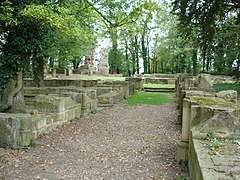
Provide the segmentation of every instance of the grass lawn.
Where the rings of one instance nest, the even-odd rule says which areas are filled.
[[[146,88],[175,88],[175,84],[144,84],[143,86]]]
[[[238,94],[238,97],[240,97],[240,83],[217,83],[219,84],[214,84],[213,87],[214,91],[217,92],[224,90],[236,90]]]
[[[159,93],[143,92],[140,92],[136,93],[128,99],[126,100],[126,104],[131,105],[131,106],[144,104],[151,105],[159,105],[165,103],[171,102],[172,100],[167,93]]]

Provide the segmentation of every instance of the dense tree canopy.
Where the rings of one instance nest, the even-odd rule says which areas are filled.
[[[55,1],[51,2],[47,1],[3,1],[0,5],[0,19],[1,23],[0,28],[0,43],[0,70],[1,68],[0,77],[0,96],[4,96],[4,91],[10,82],[17,76],[31,67],[35,81],[40,86],[43,79],[44,66],[49,60],[58,61],[57,64],[60,65],[71,61],[87,52],[88,47],[94,45],[96,38],[96,34],[94,34],[94,22],[96,18],[94,12],[90,12],[80,4],[74,3],[74,1]],[[87,18],[82,18],[84,14]]]
[[[183,32],[182,35],[187,38],[195,37],[194,47],[198,49],[198,53],[202,54],[201,55],[202,63],[202,71],[206,72],[210,72],[224,74],[233,74],[233,72],[236,76],[239,72],[240,62],[239,44],[240,32],[240,0],[212,1],[208,1],[178,0],[173,1],[174,7],[174,12],[178,15],[180,23],[178,24],[178,28]]]
[[[122,73],[129,76],[139,73],[142,67],[144,73],[173,73],[184,72],[196,74],[200,72],[218,73],[237,76],[239,74],[240,62],[240,0],[213,1],[187,0],[175,0],[170,4],[166,1],[148,0],[144,1],[140,0],[119,0],[115,1],[103,0],[31,0],[2,0],[0,4],[0,97],[2,102],[6,99],[7,109],[11,106],[13,99],[21,94],[21,86],[18,82],[22,73],[30,72],[38,86],[42,85],[44,66],[56,67],[66,67],[71,66],[77,68],[83,56],[85,56],[97,46],[97,39],[102,37],[110,39],[109,50],[109,57],[110,73]],[[15,93],[10,93],[10,98],[5,98],[6,88]]]

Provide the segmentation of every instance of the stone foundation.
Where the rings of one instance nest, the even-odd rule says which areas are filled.
[[[60,126],[82,116],[87,116],[99,107],[103,107],[110,106],[121,101],[125,98],[127,98],[133,94],[135,90],[142,88],[142,80],[138,79],[132,82],[128,81],[111,81],[89,80],[54,79],[44,80],[44,87],[33,87],[33,81],[28,79],[24,80],[24,81],[24,87],[25,105],[20,107],[19,112],[24,112],[27,114],[0,114],[0,147],[10,147],[15,148],[25,146],[30,146],[36,138],[43,134],[47,133]]]
[[[80,118],[81,114],[81,104],[75,102],[69,97],[61,97],[55,94],[56,95],[40,95],[36,96],[33,104],[26,107],[31,114],[16,114],[4,113],[0,114],[0,126],[1,130],[0,137],[0,147],[8,147],[15,148],[21,146],[27,146],[31,145],[38,136],[49,132],[61,125],[62,125],[76,118]]]
[[[211,88],[212,84],[210,75],[199,75],[198,77],[194,77],[186,75],[180,75],[176,84],[179,108],[182,125],[182,136],[178,146],[177,155],[178,160],[188,161],[189,171],[191,179],[204,179],[208,180],[215,179],[240,179],[240,173],[239,146],[240,132],[240,109],[238,100],[236,100],[236,92],[231,91],[215,94]]]

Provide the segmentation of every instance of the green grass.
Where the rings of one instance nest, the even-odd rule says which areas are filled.
[[[159,93],[143,92],[140,92],[136,93],[128,99],[126,100],[126,104],[131,105],[131,106],[144,104],[151,105],[159,105],[165,103],[171,102],[172,100],[169,96],[168,94],[164,93]]]
[[[144,84],[144,86],[143,84],[144,88],[175,88],[175,84]]]
[[[219,84],[214,84],[213,87],[214,91],[217,92],[224,90],[236,90],[238,94],[238,97],[240,97],[240,83],[217,83]]]

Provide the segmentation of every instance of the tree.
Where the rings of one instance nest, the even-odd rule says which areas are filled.
[[[115,73],[119,74],[120,72],[121,65],[120,60],[118,54],[119,30],[120,32],[122,27],[123,28],[135,22],[138,18],[141,13],[142,6],[141,5],[141,1],[139,0],[123,1],[125,0],[115,1],[102,0],[100,1],[89,1],[85,0],[99,15],[102,19],[103,24],[105,25],[106,31],[106,32],[110,37],[112,45],[112,52],[110,57],[109,58],[110,69],[110,73]]]
[[[32,1],[29,4],[29,1],[6,1],[1,3],[1,19],[0,34],[1,40],[0,53],[1,59],[0,63],[1,69],[1,81],[0,94],[2,106],[2,111],[6,111],[10,109],[17,103],[23,102],[22,87],[22,71],[31,63],[33,67],[33,72],[34,78],[40,87],[43,77],[43,69],[49,57],[56,58],[62,57],[66,55],[63,59],[67,60],[72,59],[78,55],[80,56],[82,49],[78,48],[82,43],[91,44],[95,41],[95,37],[92,32],[91,27],[84,25],[92,22],[86,23],[79,19],[78,14],[82,12],[79,8],[80,4],[76,6],[61,6],[58,2]],[[69,52],[65,54],[62,52]],[[88,17],[92,17],[89,14]]]
[[[176,0],[173,3],[174,7],[173,10],[178,16],[180,21],[179,26],[180,29],[185,32],[183,36],[191,36],[191,34],[197,34],[197,42],[195,42],[195,47],[199,48],[201,52],[202,66],[202,71],[211,72],[217,72],[223,74],[229,74],[229,71],[232,71],[233,64],[236,60],[237,67],[239,67],[239,46],[235,39],[239,39],[240,15],[240,0],[218,1],[212,1],[186,0],[182,1]],[[229,47],[235,47],[235,51],[229,51]],[[239,73],[238,69],[235,73]]]

